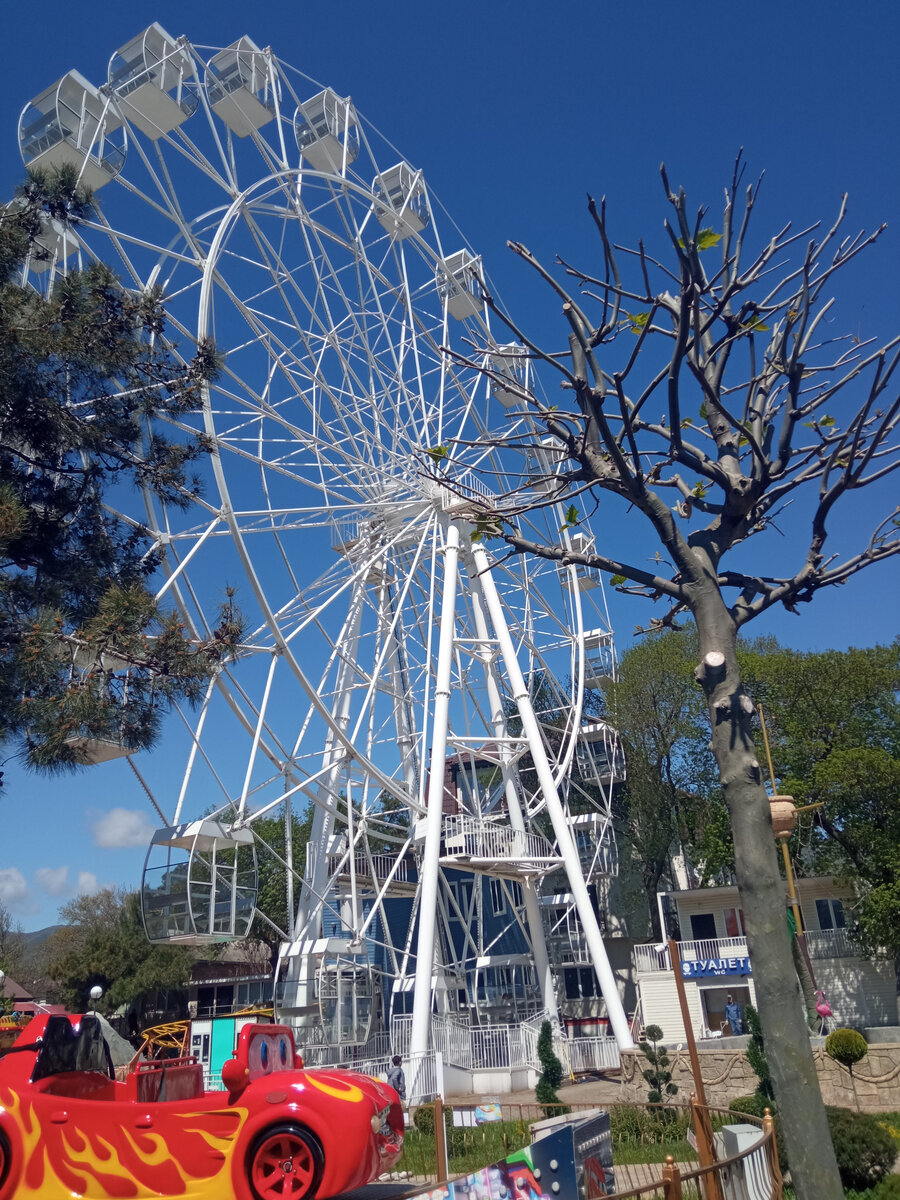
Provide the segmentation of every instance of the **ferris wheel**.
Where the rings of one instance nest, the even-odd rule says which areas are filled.
[[[149,531],[165,565],[159,598],[177,606],[190,633],[209,637],[224,584],[235,587],[248,625],[238,651],[212,682],[197,714],[182,713],[183,773],[175,786],[169,774],[178,734],[147,765],[166,818],[148,853],[142,896],[150,939],[202,943],[246,936],[256,909],[258,861],[277,852],[254,829],[275,813],[284,819],[288,927],[282,930],[277,999],[283,1016],[346,1044],[366,1039],[376,1019],[411,1013],[411,1049],[426,1050],[433,1012],[557,1012],[553,942],[574,913],[620,1046],[632,1043],[598,926],[596,885],[612,872],[611,794],[623,768],[614,733],[602,719],[585,719],[582,696],[614,670],[612,639],[598,578],[588,571],[498,554],[477,533],[477,505],[487,498],[495,508],[530,494],[544,503],[519,522],[539,539],[583,544],[591,535],[560,530],[558,452],[534,428],[524,400],[533,383],[525,349],[495,339],[482,298],[483,266],[438,208],[421,174],[365,125],[351,99],[313,82],[244,36],[226,49],[196,46],[153,25],[111,56],[107,82],[99,89],[74,70],[34,99],[22,114],[18,138],[27,167],[74,165],[95,193],[94,214],[74,227],[47,220],[25,274],[39,288],[75,265],[106,261],[134,290],[160,286],[177,353],[187,361],[206,337],[225,357],[198,410],[175,421],[175,436],[204,435],[210,448],[202,493],[182,509],[144,495],[144,511],[122,513]],[[304,871],[291,871],[293,814],[311,804],[313,817]]]

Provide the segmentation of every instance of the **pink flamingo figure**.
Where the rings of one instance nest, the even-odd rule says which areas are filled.
[[[816,999],[815,1011],[819,1014],[821,1021],[819,1032],[820,1036],[826,1031],[829,1019],[833,1017],[833,1012],[825,997],[824,992],[817,989],[815,993]]]

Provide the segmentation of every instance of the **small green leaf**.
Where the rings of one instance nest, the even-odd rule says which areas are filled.
[[[711,227],[707,227],[698,232],[695,244],[697,250],[702,251],[717,246],[721,240],[722,234],[716,233]],[[679,239],[678,244],[681,249],[685,249],[685,243],[683,239]]]
[[[745,436],[741,436],[738,443],[739,447],[743,447],[749,444],[748,438]]]
[[[706,420],[708,416],[708,410],[707,405],[704,400],[701,404],[699,411],[699,415],[702,419]]]
[[[741,329],[748,332],[768,332],[770,327],[759,318],[752,318],[741,325]]]
[[[650,316],[650,312],[643,312],[634,314],[627,314],[630,330],[632,333],[639,334],[641,333],[649,320]]]
[[[706,495],[708,491],[708,486],[703,481],[699,481],[692,489],[692,495],[702,500]]]
[[[834,417],[830,415],[826,415],[821,418],[819,418],[817,423],[821,427],[828,428],[832,427],[837,423]]]
[[[620,574],[616,574],[611,577],[611,582],[614,586],[618,586],[626,582],[626,576]]]
[[[693,426],[692,418],[686,417],[681,421],[680,426],[682,429]]]
[[[478,529],[471,531],[470,538],[471,542],[476,543],[482,541],[482,534]]]
[[[573,504],[566,511],[565,518],[567,525],[573,526],[579,523],[578,508]]]
[[[426,449],[426,453],[437,463],[443,460],[449,452],[445,446],[438,446],[436,447]]]

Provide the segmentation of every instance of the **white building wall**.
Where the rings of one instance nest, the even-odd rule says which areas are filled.
[[[859,1028],[893,1025],[898,1023],[898,999],[893,964],[888,958],[873,960],[846,957],[837,959],[814,960],[812,965],[818,987],[822,989],[832,1009],[834,1016],[829,1028],[847,1026]]]
[[[640,976],[638,981],[642,1010],[643,1025],[657,1024],[663,1029],[663,1041],[670,1043],[683,1042],[686,1037],[673,972],[659,972]],[[733,976],[710,977],[700,985],[692,980],[685,980],[685,990],[689,1014],[695,1037],[700,1038],[703,1033],[704,1020],[699,991],[700,987],[706,985],[718,988],[749,988],[751,1003],[756,1004],[756,995],[752,976]]]

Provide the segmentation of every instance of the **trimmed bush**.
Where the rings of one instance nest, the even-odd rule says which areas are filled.
[[[852,1071],[852,1067],[868,1053],[868,1045],[864,1036],[854,1029],[846,1028],[838,1028],[827,1036],[825,1042],[825,1051],[831,1058]]]
[[[434,1105],[424,1105],[417,1108],[413,1114],[413,1124],[421,1134],[434,1135]],[[445,1129],[449,1132],[453,1127],[454,1109],[450,1106],[444,1106],[444,1117]]]
[[[757,1093],[735,1098],[730,1102],[728,1107],[730,1112],[740,1115],[748,1115],[763,1119],[766,1107],[774,1114],[775,1109],[774,1101]]]
[[[826,1106],[826,1114],[842,1183],[846,1190],[863,1191],[874,1187],[890,1174],[897,1155],[897,1148],[891,1135],[873,1116],[843,1108]],[[776,1131],[779,1135],[778,1142],[779,1159],[782,1170],[790,1168],[780,1131],[780,1118],[776,1117]]]
[[[639,1043],[639,1049],[648,1061],[649,1065],[648,1069],[642,1071],[642,1076],[649,1085],[648,1098],[649,1103],[664,1103],[666,1098],[676,1095],[678,1089],[677,1085],[671,1082],[672,1074],[668,1069],[670,1060],[664,1047],[658,1046],[663,1037],[663,1030],[657,1025],[650,1024],[646,1027],[644,1040]]]

